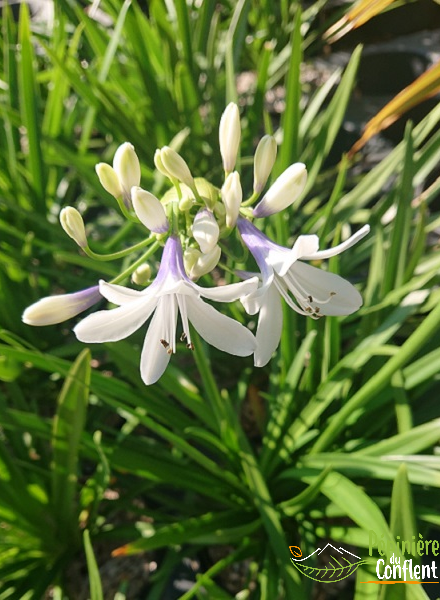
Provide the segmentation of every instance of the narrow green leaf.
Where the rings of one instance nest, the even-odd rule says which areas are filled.
[[[88,401],[91,372],[90,359],[90,353],[87,348],[80,354],[71,368],[58,399],[58,409],[54,420],[53,433],[52,498],[53,508],[62,538],[71,539],[76,528],[75,512],[77,481],[78,459],[81,437],[84,428]]]
[[[45,214],[45,177],[44,164],[41,146],[40,122],[37,108],[39,104],[36,85],[34,66],[35,58],[31,37],[29,11],[27,4],[22,2],[20,9],[19,40],[21,47],[19,70],[20,96],[20,107],[23,123],[26,128],[28,145],[27,162],[32,181],[32,185],[34,192],[34,209],[41,214]]]
[[[90,588],[90,600],[104,600],[101,580],[99,571],[90,538],[89,530],[85,529],[83,536],[83,540],[86,557]]]

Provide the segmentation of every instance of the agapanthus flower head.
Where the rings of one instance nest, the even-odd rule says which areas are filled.
[[[152,384],[160,378],[177,346],[176,336],[179,314],[183,331],[182,340],[192,349],[190,322],[203,339],[215,347],[238,356],[254,355],[255,366],[264,366],[278,346],[281,336],[283,315],[282,300],[300,315],[313,317],[350,315],[362,305],[362,298],[354,286],[340,276],[307,264],[334,256],[347,249],[369,232],[367,225],[343,243],[321,252],[317,235],[300,235],[291,249],[278,245],[252,224],[251,220],[272,215],[291,206],[305,192],[307,173],[304,163],[291,164],[272,184],[256,206],[252,208],[266,186],[276,160],[277,146],[274,137],[267,135],[262,138],[255,151],[253,188],[245,198],[237,162],[241,133],[239,108],[231,102],[222,115],[219,127],[219,141],[225,179],[220,189],[201,176],[194,178],[185,160],[172,148],[166,146],[155,151],[154,160],[156,167],[170,181],[170,188],[159,198],[140,187],[141,170],[136,152],[130,143],[122,144],[116,152],[112,166],[102,163],[95,167],[103,187],[117,199],[123,215],[132,222],[126,231],[140,232],[139,221],[149,230],[139,242],[102,256],[89,247],[82,218],[77,210],[70,207],[61,210],[60,220],[64,229],[92,260],[118,260],[134,253],[135,261],[116,277],[118,282],[131,276],[133,284],[147,287],[140,291],[103,281],[97,286],[76,293],[45,298],[26,309],[22,319],[33,326],[59,323],[87,309],[103,297],[119,307],[97,312],[85,318],[74,329],[78,339],[86,343],[109,342],[124,339],[150,320],[141,355],[141,377],[146,384]],[[243,264],[249,253],[237,251],[237,244],[227,245],[237,224],[241,240],[253,256],[260,270],[258,274],[241,271],[243,282],[206,289],[194,282],[219,267],[222,251],[227,257],[227,270],[234,259]],[[258,314],[258,324],[255,336],[241,323],[220,313],[202,299],[226,302],[240,300],[248,314]],[[156,278],[147,262],[164,243],[164,248]],[[116,235],[109,246],[113,249],[114,240],[120,241],[122,236]],[[133,208],[137,218],[128,210]]]

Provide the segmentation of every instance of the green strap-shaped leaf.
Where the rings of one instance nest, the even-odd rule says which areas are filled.
[[[58,400],[58,409],[54,420],[52,444],[53,448],[52,481],[52,496],[53,508],[60,532],[67,539],[76,533],[76,527],[74,514],[77,477],[78,456],[81,437],[84,426],[88,401],[91,372],[90,359],[90,352],[86,349],[78,357],[72,366],[66,379]]]

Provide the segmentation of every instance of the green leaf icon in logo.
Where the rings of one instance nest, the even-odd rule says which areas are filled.
[[[293,565],[304,575],[310,579],[324,583],[336,582],[346,578],[355,572],[358,567],[368,562],[340,547],[339,549],[328,543],[323,549],[319,548],[303,559],[301,549],[297,546],[288,546],[294,558],[291,559]],[[328,549],[329,556],[324,567],[320,567],[312,566],[317,556]]]

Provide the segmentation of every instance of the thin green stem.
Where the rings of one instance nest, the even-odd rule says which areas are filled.
[[[129,267],[119,275],[110,282],[114,284],[119,283],[129,276],[152,255],[161,247],[161,243],[156,241],[142,256]]]
[[[91,250],[88,246],[83,249],[86,254],[91,258],[101,261],[110,261],[119,259],[139,250],[152,243],[156,240],[155,236],[146,239],[141,242],[123,250],[114,253],[106,254],[98,254]]]
[[[140,223],[139,219],[131,214],[128,210],[123,201],[121,198],[117,198],[117,201],[120,209],[123,215],[131,222],[136,223]]]
[[[244,207],[250,206],[259,198],[260,194],[259,192],[254,191],[250,198],[241,204],[241,208],[246,208]]]

